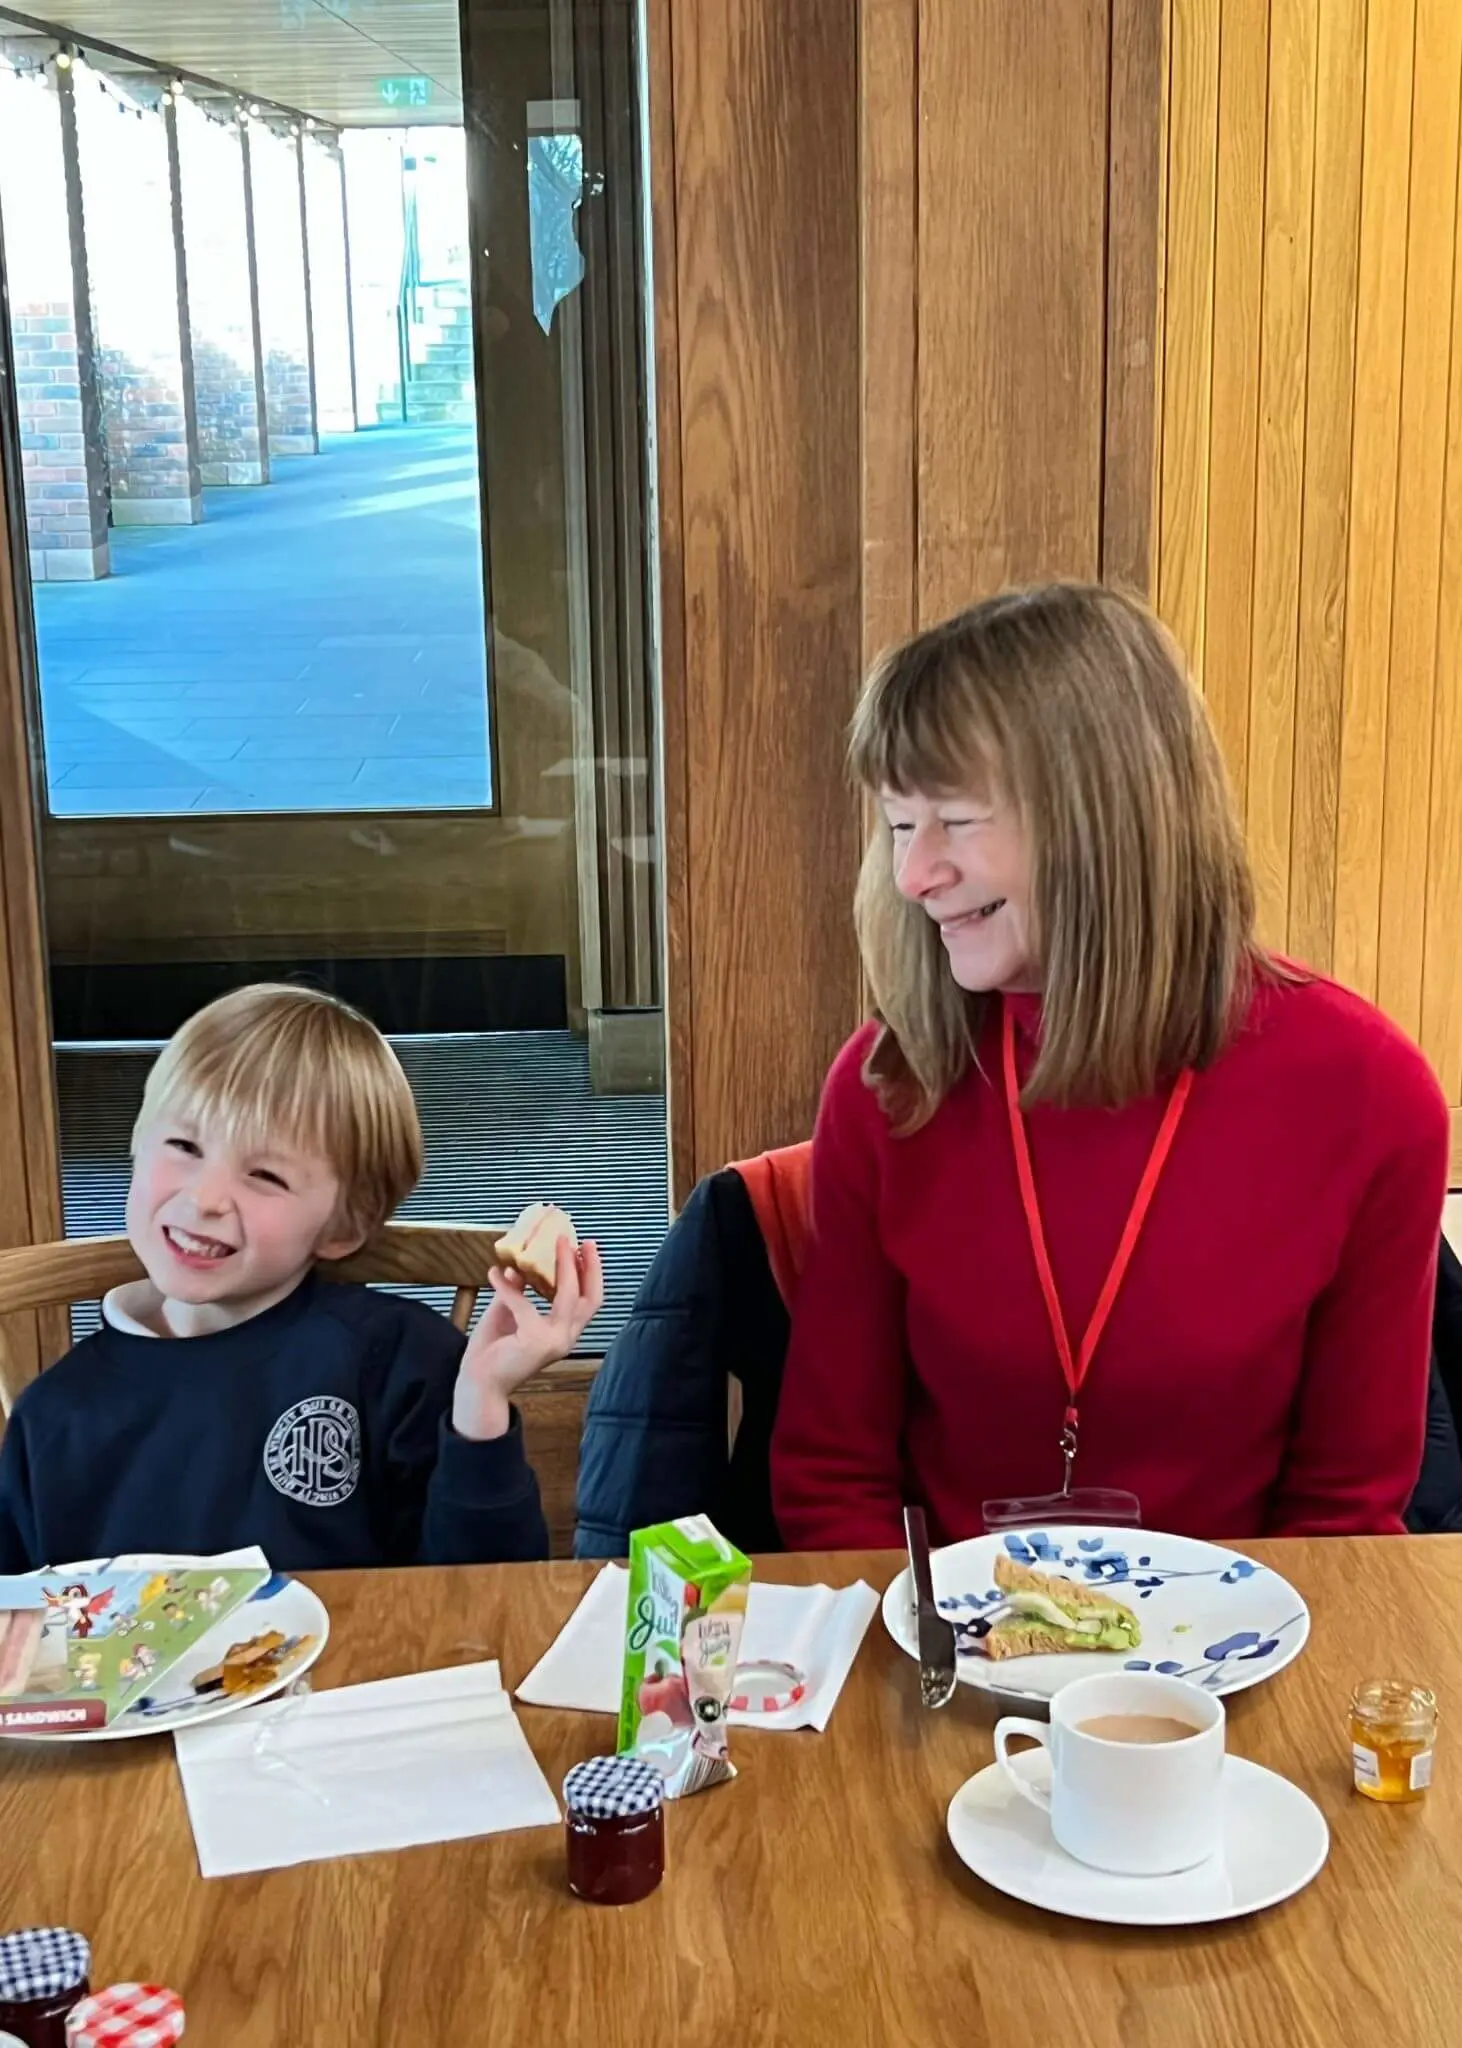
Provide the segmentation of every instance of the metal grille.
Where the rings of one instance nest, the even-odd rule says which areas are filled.
[[[600,1097],[590,1087],[586,1045],[570,1032],[514,1032],[393,1041],[416,1094],[426,1145],[427,1167],[422,1184],[400,1211],[405,1220],[507,1223],[532,1199],[554,1199],[571,1211],[581,1235],[600,1242],[606,1267],[606,1308],[586,1335],[585,1349],[600,1353],[620,1327],[669,1223],[665,1098],[661,1095]],[[154,1050],[66,1048],[57,1053],[66,1230],[72,1237],[123,1229],[130,1133]],[[97,1325],[96,1305],[84,1304],[72,1313],[77,1338]],[[422,1296],[442,1308],[450,1304],[445,1290]]]

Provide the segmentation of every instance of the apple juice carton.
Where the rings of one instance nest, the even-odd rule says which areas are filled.
[[[738,1659],[752,1567],[749,1559],[724,1539],[707,1518],[697,1515],[631,1532],[625,1652],[618,1736],[618,1750],[640,1755],[660,1769],[668,1798],[688,1794],[736,1775],[728,1757],[726,1712]]]

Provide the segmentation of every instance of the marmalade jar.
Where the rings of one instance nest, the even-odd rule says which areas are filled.
[[[664,1866],[663,1780],[659,1771],[645,1760],[627,1755],[591,1759],[570,1769],[563,1783],[569,1888],[579,1899],[606,1905],[629,1905],[645,1897],[660,1884]]]
[[[1372,1678],[1356,1686],[1350,1705],[1350,1727],[1355,1789],[1364,1796],[1383,1803],[1410,1803],[1422,1799],[1431,1782],[1438,1714],[1436,1697],[1429,1689],[1405,1680]]]

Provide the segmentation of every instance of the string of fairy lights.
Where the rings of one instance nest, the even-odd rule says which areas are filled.
[[[164,80],[154,105],[127,92],[95,64],[86,61],[84,50],[65,43],[48,55],[32,57],[0,45],[0,65],[18,77],[43,77],[51,80],[80,66],[122,116],[131,115],[140,120],[186,101],[209,121],[227,129],[263,128],[283,139],[295,139],[308,134],[326,142],[334,139],[334,130],[310,117],[298,117],[245,96],[230,97],[224,88],[202,90],[191,87],[182,77],[157,73]]]

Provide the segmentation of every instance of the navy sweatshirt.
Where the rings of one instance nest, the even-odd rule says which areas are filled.
[[[0,1573],[136,1551],[211,1553],[257,1543],[280,1570],[488,1562],[546,1557],[547,1533],[518,1418],[503,1438],[475,1443],[452,1433],[449,1410],[465,1339],[445,1319],[418,1301],[310,1277],[286,1300],[228,1331],[183,1339],[153,1338],[105,1325],[24,1390],[0,1443]]]

